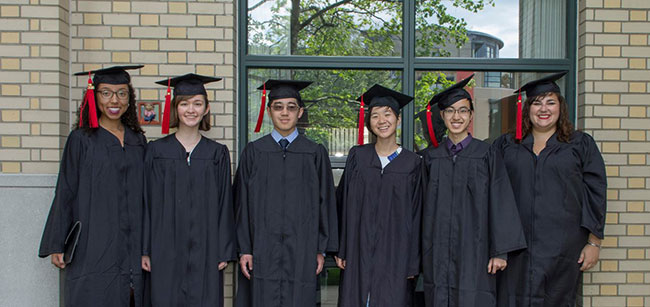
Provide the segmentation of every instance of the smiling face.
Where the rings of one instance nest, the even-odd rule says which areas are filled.
[[[551,93],[545,96],[539,96],[530,104],[529,117],[534,131],[542,132],[555,131],[560,115],[560,105],[558,97],[556,93]]]
[[[398,126],[399,126],[402,118],[395,114],[391,108],[387,106],[380,106],[378,107],[372,107],[370,115],[370,127],[371,131],[375,134],[378,139],[396,138],[396,130]]]
[[[203,119],[203,117],[207,115],[209,111],[209,106],[206,102],[205,96],[200,94],[199,95],[195,95],[183,100],[179,101],[177,107],[177,114],[180,125],[193,128],[199,126],[199,125]]]
[[[470,102],[468,99],[462,99],[455,102],[455,103],[441,111],[441,115],[450,134],[460,135],[468,133],[466,132],[473,118]]]
[[[280,98],[272,101],[270,105],[267,108],[267,112],[273,123],[274,129],[284,136],[286,136],[293,132],[297,124],[299,119],[302,115],[304,110],[300,107],[296,98]]]
[[[120,84],[114,85],[105,83],[101,83],[97,85],[95,92],[96,101],[102,117],[111,121],[119,121],[121,117],[127,110],[129,103],[129,88],[127,84]]]

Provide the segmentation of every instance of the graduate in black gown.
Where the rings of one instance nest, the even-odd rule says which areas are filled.
[[[397,144],[396,131],[401,122],[400,110],[414,98],[375,84],[358,99],[369,102],[368,109],[369,116],[365,117],[365,125],[376,138],[377,142],[353,147],[349,152],[345,169],[337,190],[337,199],[340,217],[340,242],[339,251],[335,259],[341,270],[341,280],[339,288],[339,307],[378,306],[410,306],[415,278],[420,270],[419,236],[420,232],[422,179],[423,170],[421,157]]]
[[[423,230],[422,234],[424,293],[426,306],[431,307],[445,306],[482,307],[497,306],[496,272],[506,269],[508,262],[508,253],[526,248],[526,244],[514,197],[501,156],[492,151],[487,143],[474,138],[467,132],[473,117],[472,97],[464,88],[471,79],[473,75],[434,96],[429,103],[438,105],[449,136],[442,140],[438,147],[431,147],[423,152],[428,175],[423,210]]]
[[[284,80],[269,80],[259,89],[270,90],[268,105],[262,102],[274,125],[272,133],[247,144],[241,156],[234,183],[237,231],[241,271],[239,275],[238,291],[234,306],[277,307],[307,307],[316,305],[317,277],[324,265],[324,253],[336,252],[338,245],[337,218],[333,178],[328,153],[324,147],[299,134],[296,125],[303,112],[304,104],[298,92],[311,83],[307,82]]]
[[[169,127],[178,128],[175,133],[149,143],[145,158],[145,179],[146,183],[143,258],[143,268],[151,273],[151,301],[153,306],[224,306],[223,270],[229,261],[236,260],[236,241],[232,200],[231,167],[228,147],[201,135],[198,130],[206,131],[210,129],[210,109],[204,84],[222,79],[190,74],[169,79],[170,85],[175,88],[169,107],[169,120],[163,118],[163,124],[169,121]],[[169,80],[161,80],[158,84],[167,85]]]
[[[110,67],[93,71],[94,76],[86,92],[84,102],[79,110],[80,118],[73,131],[69,134],[62,157],[54,198],[44,230],[38,257],[50,257],[54,265],[65,270],[64,300],[66,306],[142,306],[143,285],[140,261],[143,199],[143,165],[146,141],[137,119],[135,93],[131,85],[130,76],[125,70],[138,69],[143,65]],[[64,256],[66,238],[76,224],[81,225],[78,240],[72,235],[69,244],[77,243],[73,254],[68,253]],[[88,71],[75,75],[89,75]]]
[[[528,96],[523,104],[522,129],[513,135],[506,134],[495,140],[493,147],[503,155],[506,167],[515,196],[529,248],[509,255],[509,267],[499,278],[499,306],[575,306],[576,292],[582,271],[590,269],[597,263],[599,257],[600,241],[603,237],[606,211],[606,178],[604,161],[592,137],[586,133],[574,130],[568,118],[567,104],[555,81],[566,73],[558,73],[526,84],[520,89]]]

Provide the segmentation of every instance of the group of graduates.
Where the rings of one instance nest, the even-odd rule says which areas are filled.
[[[335,190],[327,149],[300,134],[296,127],[305,105],[299,92],[311,82],[270,79],[259,88],[263,93],[257,129],[265,112],[272,119],[273,132],[245,145],[232,184],[229,148],[200,134],[210,129],[210,109],[205,84],[221,79],[191,74],[156,82],[167,87],[162,129],[177,128],[175,133],[148,143],[138,122],[134,91],[128,71],[142,65],[111,67],[77,74],[88,75],[88,84],[79,113],[79,119],[66,142],[53,201],[41,241],[39,257],[49,257],[55,266],[65,270],[64,298],[66,306],[224,306],[223,271],[232,260],[239,264],[235,307],[307,307],[317,305],[317,277],[323,269],[325,258],[332,255],[341,271],[338,305],[342,307],[378,307],[411,306],[417,276],[422,275],[425,306],[574,306],[581,271],[592,268],[598,260],[606,207],[606,180],[604,162],[592,137],[574,129],[568,117],[567,104],[555,82],[564,72],[530,82],[519,90],[518,130],[502,135],[491,146],[468,133],[474,112],[472,97],[465,89],[472,75],[432,97],[425,114],[432,146],[416,154],[397,144],[396,132],[401,123],[400,110],[414,98],[376,84],[358,98],[360,132],[365,125],[375,141],[351,147],[341,180]],[[439,141],[434,132],[431,108],[436,106],[447,129],[447,136]]]

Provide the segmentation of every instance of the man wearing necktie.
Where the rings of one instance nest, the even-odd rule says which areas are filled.
[[[317,276],[323,269],[324,253],[334,253],[338,247],[338,227],[333,179],[328,154],[324,147],[299,134],[296,126],[305,109],[299,91],[311,82],[284,80],[269,80],[259,89],[271,91],[267,106],[264,99],[257,128],[261,127],[264,106],[274,125],[271,133],[247,144],[242,153],[234,183],[237,231],[240,259],[239,283],[235,307],[303,307],[316,306]]]

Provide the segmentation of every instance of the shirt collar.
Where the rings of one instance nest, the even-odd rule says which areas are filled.
[[[288,140],[290,145],[299,135],[297,128],[294,128],[293,132],[286,137],[284,137],[278,132],[274,129],[272,130],[271,135],[273,139],[274,139],[276,143],[279,143],[280,140],[284,138]]]
[[[468,146],[472,139],[472,137],[471,133],[468,133],[468,136],[458,143],[456,144],[453,143],[450,138],[448,138],[447,145],[448,150],[451,152],[455,144],[455,147],[454,154],[456,154]]]

